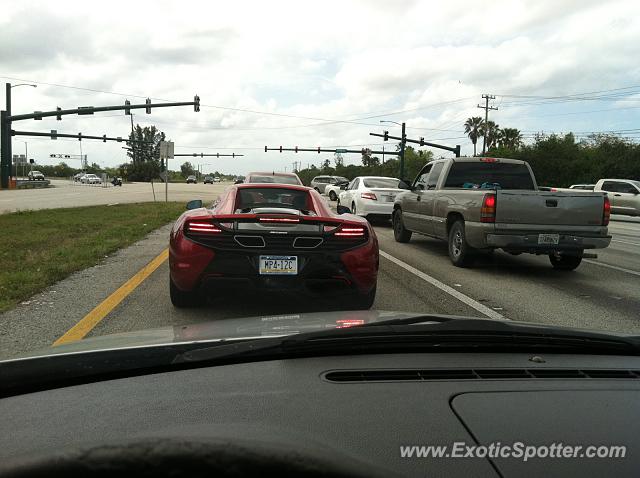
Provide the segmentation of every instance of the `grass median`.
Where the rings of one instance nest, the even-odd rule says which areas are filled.
[[[96,206],[62,209],[52,209],[22,212],[0,215],[0,312],[5,311],[74,272],[97,264],[108,255],[139,240],[155,229],[175,220],[184,210],[184,203],[148,203]]]

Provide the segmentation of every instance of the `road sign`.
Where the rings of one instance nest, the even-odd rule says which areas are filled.
[[[347,153],[347,149],[337,149],[336,148],[335,153]]]
[[[22,155],[13,155],[13,159],[15,164],[25,164],[27,163],[27,159],[26,156],[21,154]]]
[[[164,158],[173,159],[174,157],[174,144],[173,142],[161,141],[159,145],[160,147],[160,157]]]

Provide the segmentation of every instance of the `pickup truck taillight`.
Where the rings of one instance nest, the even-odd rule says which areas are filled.
[[[496,214],[496,195],[492,193],[486,193],[483,198],[481,210],[480,222],[487,223],[494,223]]]
[[[603,210],[603,225],[607,227],[610,221],[610,212],[611,210],[609,198],[605,195],[604,197]]]

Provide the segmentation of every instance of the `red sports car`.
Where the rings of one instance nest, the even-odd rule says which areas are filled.
[[[170,235],[170,294],[172,303],[177,307],[191,306],[204,294],[219,294],[225,286],[274,290],[281,290],[331,294],[332,299],[343,298],[344,307],[350,309],[369,309],[375,300],[379,257],[378,242],[373,229],[365,219],[350,214],[338,215],[331,211],[323,198],[313,189],[299,185],[251,183],[231,186],[210,208],[202,207],[202,201],[193,201],[175,223]]]

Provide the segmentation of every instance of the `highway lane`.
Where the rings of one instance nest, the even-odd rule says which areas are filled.
[[[613,222],[611,228],[615,240],[609,248],[599,252],[599,258],[582,264],[575,272],[553,271],[546,256],[513,256],[500,252],[479,259],[474,268],[462,269],[451,266],[444,242],[417,235],[407,245],[394,242],[390,224],[377,224],[375,228],[384,254],[381,258],[378,291],[374,308],[381,310],[399,310],[483,317],[482,308],[507,319],[640,334],[640,248],[633,243],[640,242],[640,221],[624,219]],[[0,315],[0,358],[49,346],[145,265],[167,247],[168,226],[133,246],[120,251],[100,265],[73,275],[12,311]],[[341,306],[331,297],[312,301],[294,294],[251,294],[241,290],[211,299],[205,305],[192,309],[175,309],[170,303],[168,291],[168,264],[164,262],[99,322],[89,336],[248,316],[285,314],[336,309]]]
[[[380,243],[380,249],[393,259],[381,258],[378,292],[373,308],[381,310],[398,310],[476,316],[486,316],[475,306],[471,306],[408,270],[412,267],[495,313],[514,320],[632,333],[640,333],[640,248],[625,243],[639,240],[640,223],[613,224],[613,230],[627,231],[613,234],[623,242],[615,242],[600,258],[581,265],[575,272],[553,270],[547,257],[527,255],[513,256],[501,252],[481,257],[473,268],[461,269],[451,265],[444,242],[416,235],[408,245],[395,243],[391,226],[382,224],[375,227]],[[89,335],[98,335],[169,325],[181,325],[196,322],[266,314],[273,315],[333,309],[339,307],[330,297],[311,301],[292,294],[279,295],[266,293],[255,296],[240,290],[223,297],[214,297],[205,305],[195,309],[179,310],[172,307],[168,295],[168,268],[165,263],[102,321]],[[625,272],[611,267],[624,268],[630,272]]]
[[[125,203],[161,201],[165,201],[165,184],[159,183],[126,183],[121,187],[103,187],[99,185],[85,185],[69,180],[54,180],[52,182],[53,188],[14,190],[0,191],[0,214],[14,212],[18,210],[28,210],[47,209]],[[204,184],[168,183],[168,200],[186,202],[193,199],[201,199],[205,201],[212,201],[232,183],[227,182]]]

